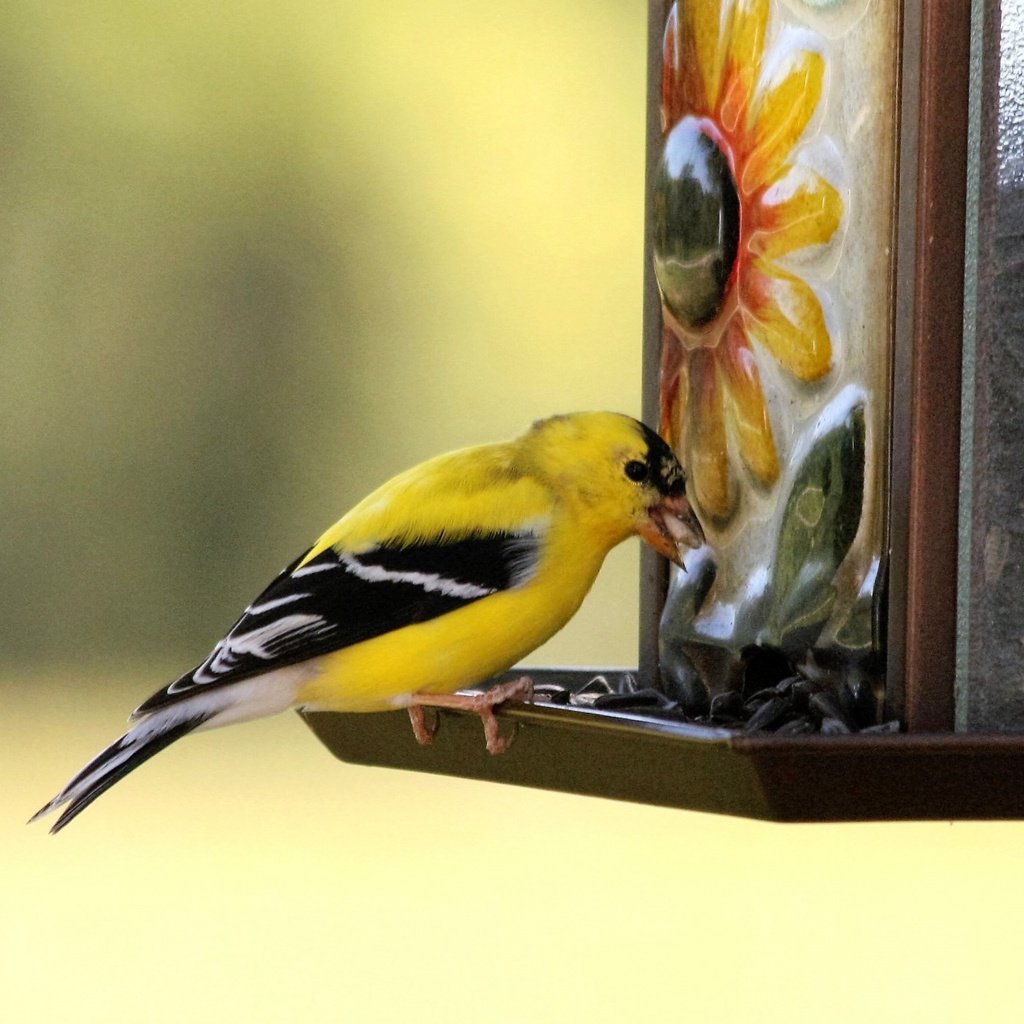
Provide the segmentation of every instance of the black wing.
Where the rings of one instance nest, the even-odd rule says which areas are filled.
[[[417,622],[430,620],[502,590],[520,586],[533,576],[539,557],[542,537],[538,534],[505,532],[399,546],[384,544],[358,554],[328,548],[306,563],[303,555],[282,572],[247,609],[203,663],[149,698],[132,715],[137,718],[195,692],[310,659]]]

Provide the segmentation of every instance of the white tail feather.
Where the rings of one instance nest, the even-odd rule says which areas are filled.
[[[310,664],[288,667],[230,684],[190,693],[187,697],[147,715],[92,760],[48,803],[33,816],[31,822],[67,804],[66,809],[50,831],[57,832],[106,789],[166,746],[191,731],[212,728],[276,714],[290,707],[294,702],[300,686],[313,674]]]

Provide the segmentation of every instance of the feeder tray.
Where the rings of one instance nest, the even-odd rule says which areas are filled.
[[[406,711],[369,714],[303,713],[306,723],[335,756],[347,762],[439,774],[781,822],[954,819],[1004,819],[1024,817],[1024,744],[1019,737],[993,735],[864,733],[841,736],[746,735],[741,731],[698,725],[642,713],[538,703],[506,706],[497,713],[504,730],[516,732],[513,744],[504,755],[488,755],[477,715],[441,709],[437,735],[429,747],[416,744]],[[577,693],[593,681],[594,671],[530,670],[538,689],[557,684]]]

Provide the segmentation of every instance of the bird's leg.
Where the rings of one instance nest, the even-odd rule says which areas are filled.
[[[430,745],[437,731],[439,721],[436,716],[431,725],[427,724],[425,711],[422,705],[414,703],[408,707],[408,712],[415,738],[420,745]]]
[[[487,751],[493,754],[505,753],[510,745],[512,739],[501,735],[494,708],[509,701],[530,701],[533,695],[533,683],[529,677],[524,676],[496,685],[481,694],[441,694],[419,693],[413,694],[408,710],[414,733],[418,742],[425,744],[431,741],[436,730],[427,727],[423,709],[427,707],[444,708],[467,711],[479,715],[483,724]]]

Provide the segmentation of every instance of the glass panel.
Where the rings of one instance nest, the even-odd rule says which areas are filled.
[[[882,681],[879,617],[887,462],[896,122],[898,5],[870,0],[681,0],[665,7],[661,99],[662,148],[651,178],[651,255],[661,297],[661,426],[690,473],[690,490],[711,541],[671,580],[661,628],[661,662],[665,684],[699,714],[720,691],[782,680],[796,673],[830,685],[859,725],[876,720]]]
[[[1024,687],[1020,684],[1024,635],[1024,475],[1021,470],[1024,447],[1024,149],[1024,9],[1018,4],[976,0],[973,10],[972,51],[972,135],[970,139],[964,365],[960,616],[958,645],[957,727],[977,731],[1015,731],[1024,729]]]

